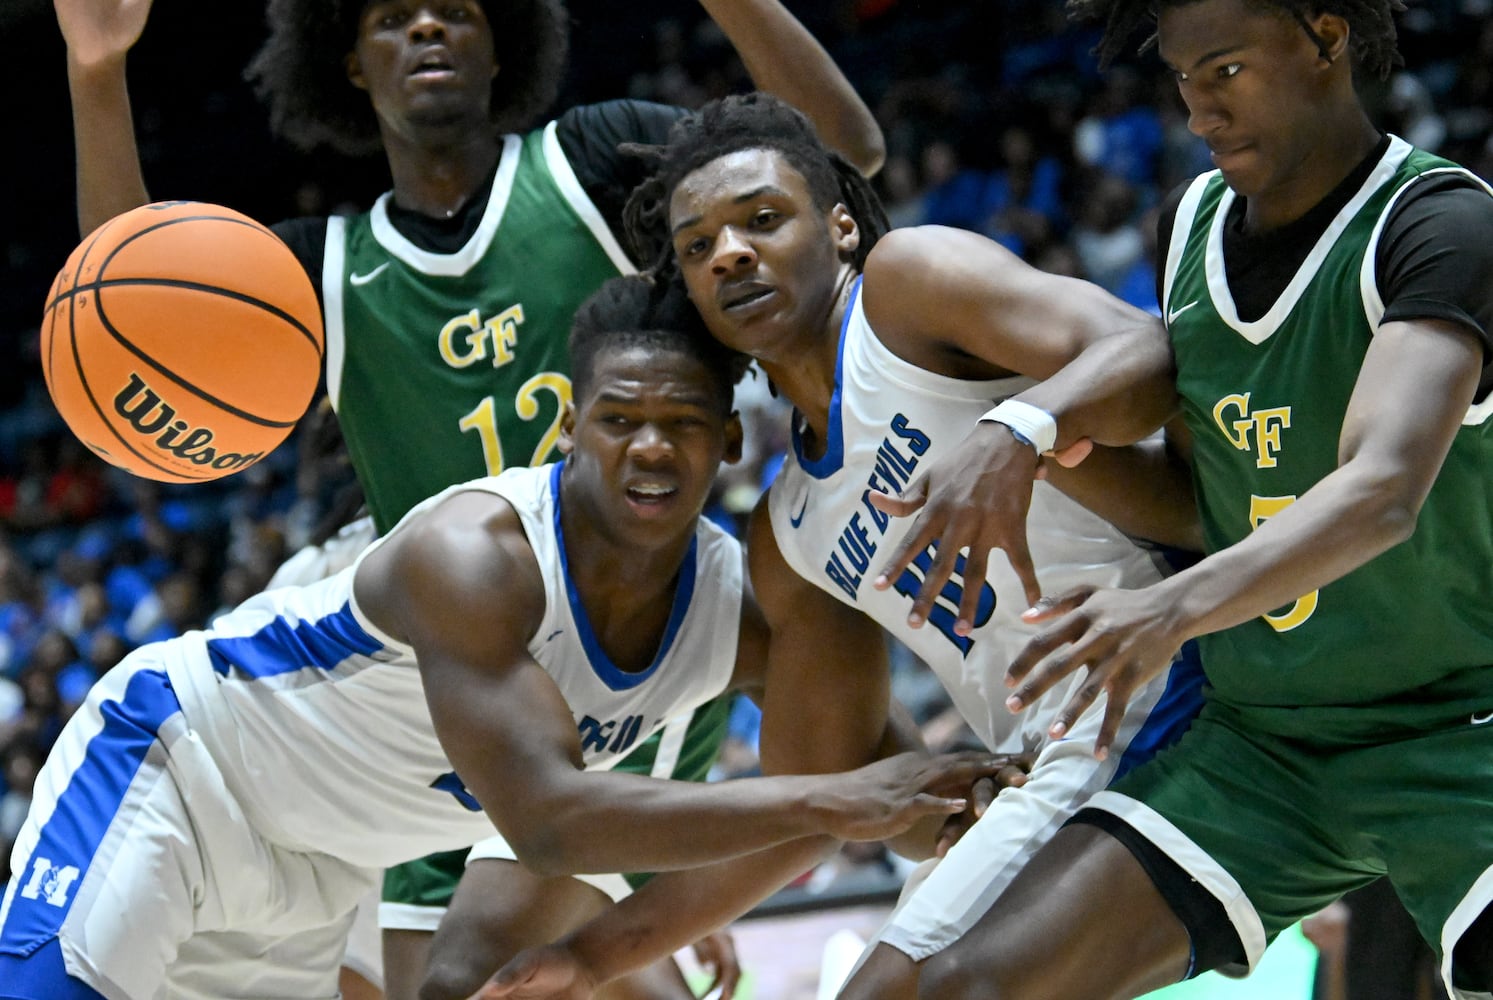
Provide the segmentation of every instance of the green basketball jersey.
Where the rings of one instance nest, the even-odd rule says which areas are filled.
[[[327,390],[380,534],[418,502],[455,483],[551,460],[570,386],[567,340],[574,311],[606,278],[635,270],[564,157],[552,124],[525,136],[507,135],[485,214],[471,239],[457,253],[439,254],[420,249],[400,234],[389,221],[387,193],[363,216],[329,219],[323,275],[327,336]]]
[[[1258,321],[1241,320],[1228,289],[1223,260],[1223,224],[1235,196],[1216,171],[1196,180],[1180,203],[1167,254],[1163,303],[1174,348],[1185,420],[1194,438],[1194,477],[1208,552],[1229,547],[1336,469],[1340,430],[1367,348],[1385,310],[1375,279],[1375,253],[1384,220],[1400,195],[1420,176],[1462,169],[1394,139],[1366,182],[1337,215],[1274,305]],[[1464,701],[1493,710],[1493,685],[1485,671],[1493,661],[1493,410],[1492,398],[1469,410],[1410,539],[1329,585],[1251,622],[1200,638],[1204,667],[1216,698],[1242,711],[1254,726],[1278,732],[1357,739],[1409,718],[1455,717]]]

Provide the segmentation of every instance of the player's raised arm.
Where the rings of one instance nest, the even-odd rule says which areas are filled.
[[[885,142],[879,124],[839,68],[811,33],[777,0],[699,0],[732,43],[757,88],[774,94],[806,113],[828,145],[843,156],[868,177],[880,170],[885,158]]]
[[[126,80],[126,53],[140,39],[151,5],[150,0],[55,0],[56,15],[67,45],[67,66],[74,130],[79,235],[86,235],[109,218],[150,201],[142,174]]]
[[[927,352],[962,352],[997,370],[1045,380],[999,405],[975,426],[959,449],[933,465],[899,497],[872,495],[876,507],[896,516],[919,515],[915,527],[880,569],[875,585],[884,589],[927,545],[936,545],[937,554],[910,613],[910,620],[922,622],[953,570],[957,555],[967,547],[966,575],[981,575],[993,548],[1002,550],[1023,582],[1029,602],[1041,595],[1024,533],[1032,481],[1042,454],[1088,443],[1130,444],[1156,429],[1177,408],[1169,343],[1159,321],[1085,282],[1049,274],[1029,266],[994,242],[975,235],[936,227],[891,232],[867,259],[867,315],[888,346],[915,364],[936,365]],[[962,607],[957,630],[970,628],[974,608]]]

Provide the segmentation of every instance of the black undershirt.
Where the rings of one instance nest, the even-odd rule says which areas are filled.
[[[1493,198],[1471,179],[1458,175],[1443,175],[1418,180],[1403,194],[1387,219],[1376,251],[1376,282],[1385,305],[1384,322],[1435,318],[1456,323],[1476,333],[1484,344],[1484,365],[1477,396],[1480,401],[1493,386],[1493,283],[1486,277],[1493,272]],[[1254,321],[1265,315],[1283,292],[1335,215],[1355,195],[1390,145],[1387,136],[1336,188],[1300,219],[1265,232],[1245,233],[1243,228],[1246,200],[1235,198],[1223,232],[1224,263],[1229,288],[1241,320]],[[1185,184],[1168,195],[1158,223],[1159,246],[1166,247]],[[1158,267],[1158,302],[1161,298],[1163,258]]]
[[[637,157],[622,154],[617,147],[623,143],[663,144],[673,123],[686,113],[685,109],[637,100],[615,100],[570,108],[556,119],[556,137],[578,180],[614,233],[622,234],[622,209],[629,194],[647,175],[647,165]],[[388,211],[391,224],[415,245],[429,252],[447,254],[456,252],[469,240],[484,217],[497,167],[451,219],[442,219],[400,207],[391,198]],[[270,227],[289,245],[308,272],[320,297],[322,268],[326,231],[326,217],[303,217],[284,221]]]

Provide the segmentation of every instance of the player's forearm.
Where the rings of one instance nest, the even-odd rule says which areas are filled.
[[[1362,461],[1340,467],[1296,501],[1260,523],[1259,528],[1235,544],[1212,555],[1190,569],[1156,585],[1158,597],[1172,607],[1183,638],[1215,632],[1276,611],[1303,598],[1310,600],[1317,590],[1361,566],[1413,534],[1418,505],[1409,503],[1393,477]]]
[[[1179,403],[1175,387],[1175,368],[1169,340],[1157,322],[1127,320],[1124,327],[1094,338],[1075,357],[1049,378],[1014,397],[1048,412],[1057,419],[1057,449],[1061,449],[1085,437],[1099,444],[1122,446],[1136,443],[1156,431],[1177,411]]]
[[[788,841],[829,832],[834,780],[826,777],[791,776],[746,779],[714,784],[663,780],[613,772],[579,772],[566,789],[547,795],[521,816],[519,828],[503,830],[525,867],[545,876],[622,871],[670,871],[713,863],[773,847]]]
[[[1124,448],[1096,448],[1080,465],[1068,469],[1050,460],[1046,465],[1048,482],[1132,536],[1198,553],[1203,547],[1201,527],[1192,486],[1190,469],[1169,453],[1164,442],[1156,438]]]
[[[885,159],[885,140],[875,118],[828,53],[809,32],[778,0],[699,0],[732,43],[757,88],[772,93],[805,112],[827,144],[868,176],[879,170]]]
[[[75,143],[79,235],[86,235],[116,215],[150,201],[141,170],[126,82],[125,59],[122,52],[118,57],[85,66],[69,57],[68,70]]]
[[[770,850],[702,868],[659,875],[625,899],[571,934],[563,942],[599,982],[610,981],[669,955],[734,920],[835,851],[839,843],[829,838],[810,838],[787,843]]]

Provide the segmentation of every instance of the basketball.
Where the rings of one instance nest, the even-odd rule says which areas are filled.
[[[41,361],[51,398],[74,435],[105,460],[138,476],[165,482],[188,483],[219,479],[255,464],[283,441],[306,410],[319,382],[324,346],[322,318],[314,288],[298,259],[271,230],[235,211],[217,205],[177,201],[142,206],[111,219],[87,237],[71,254],[49,291],[41,329]]]

